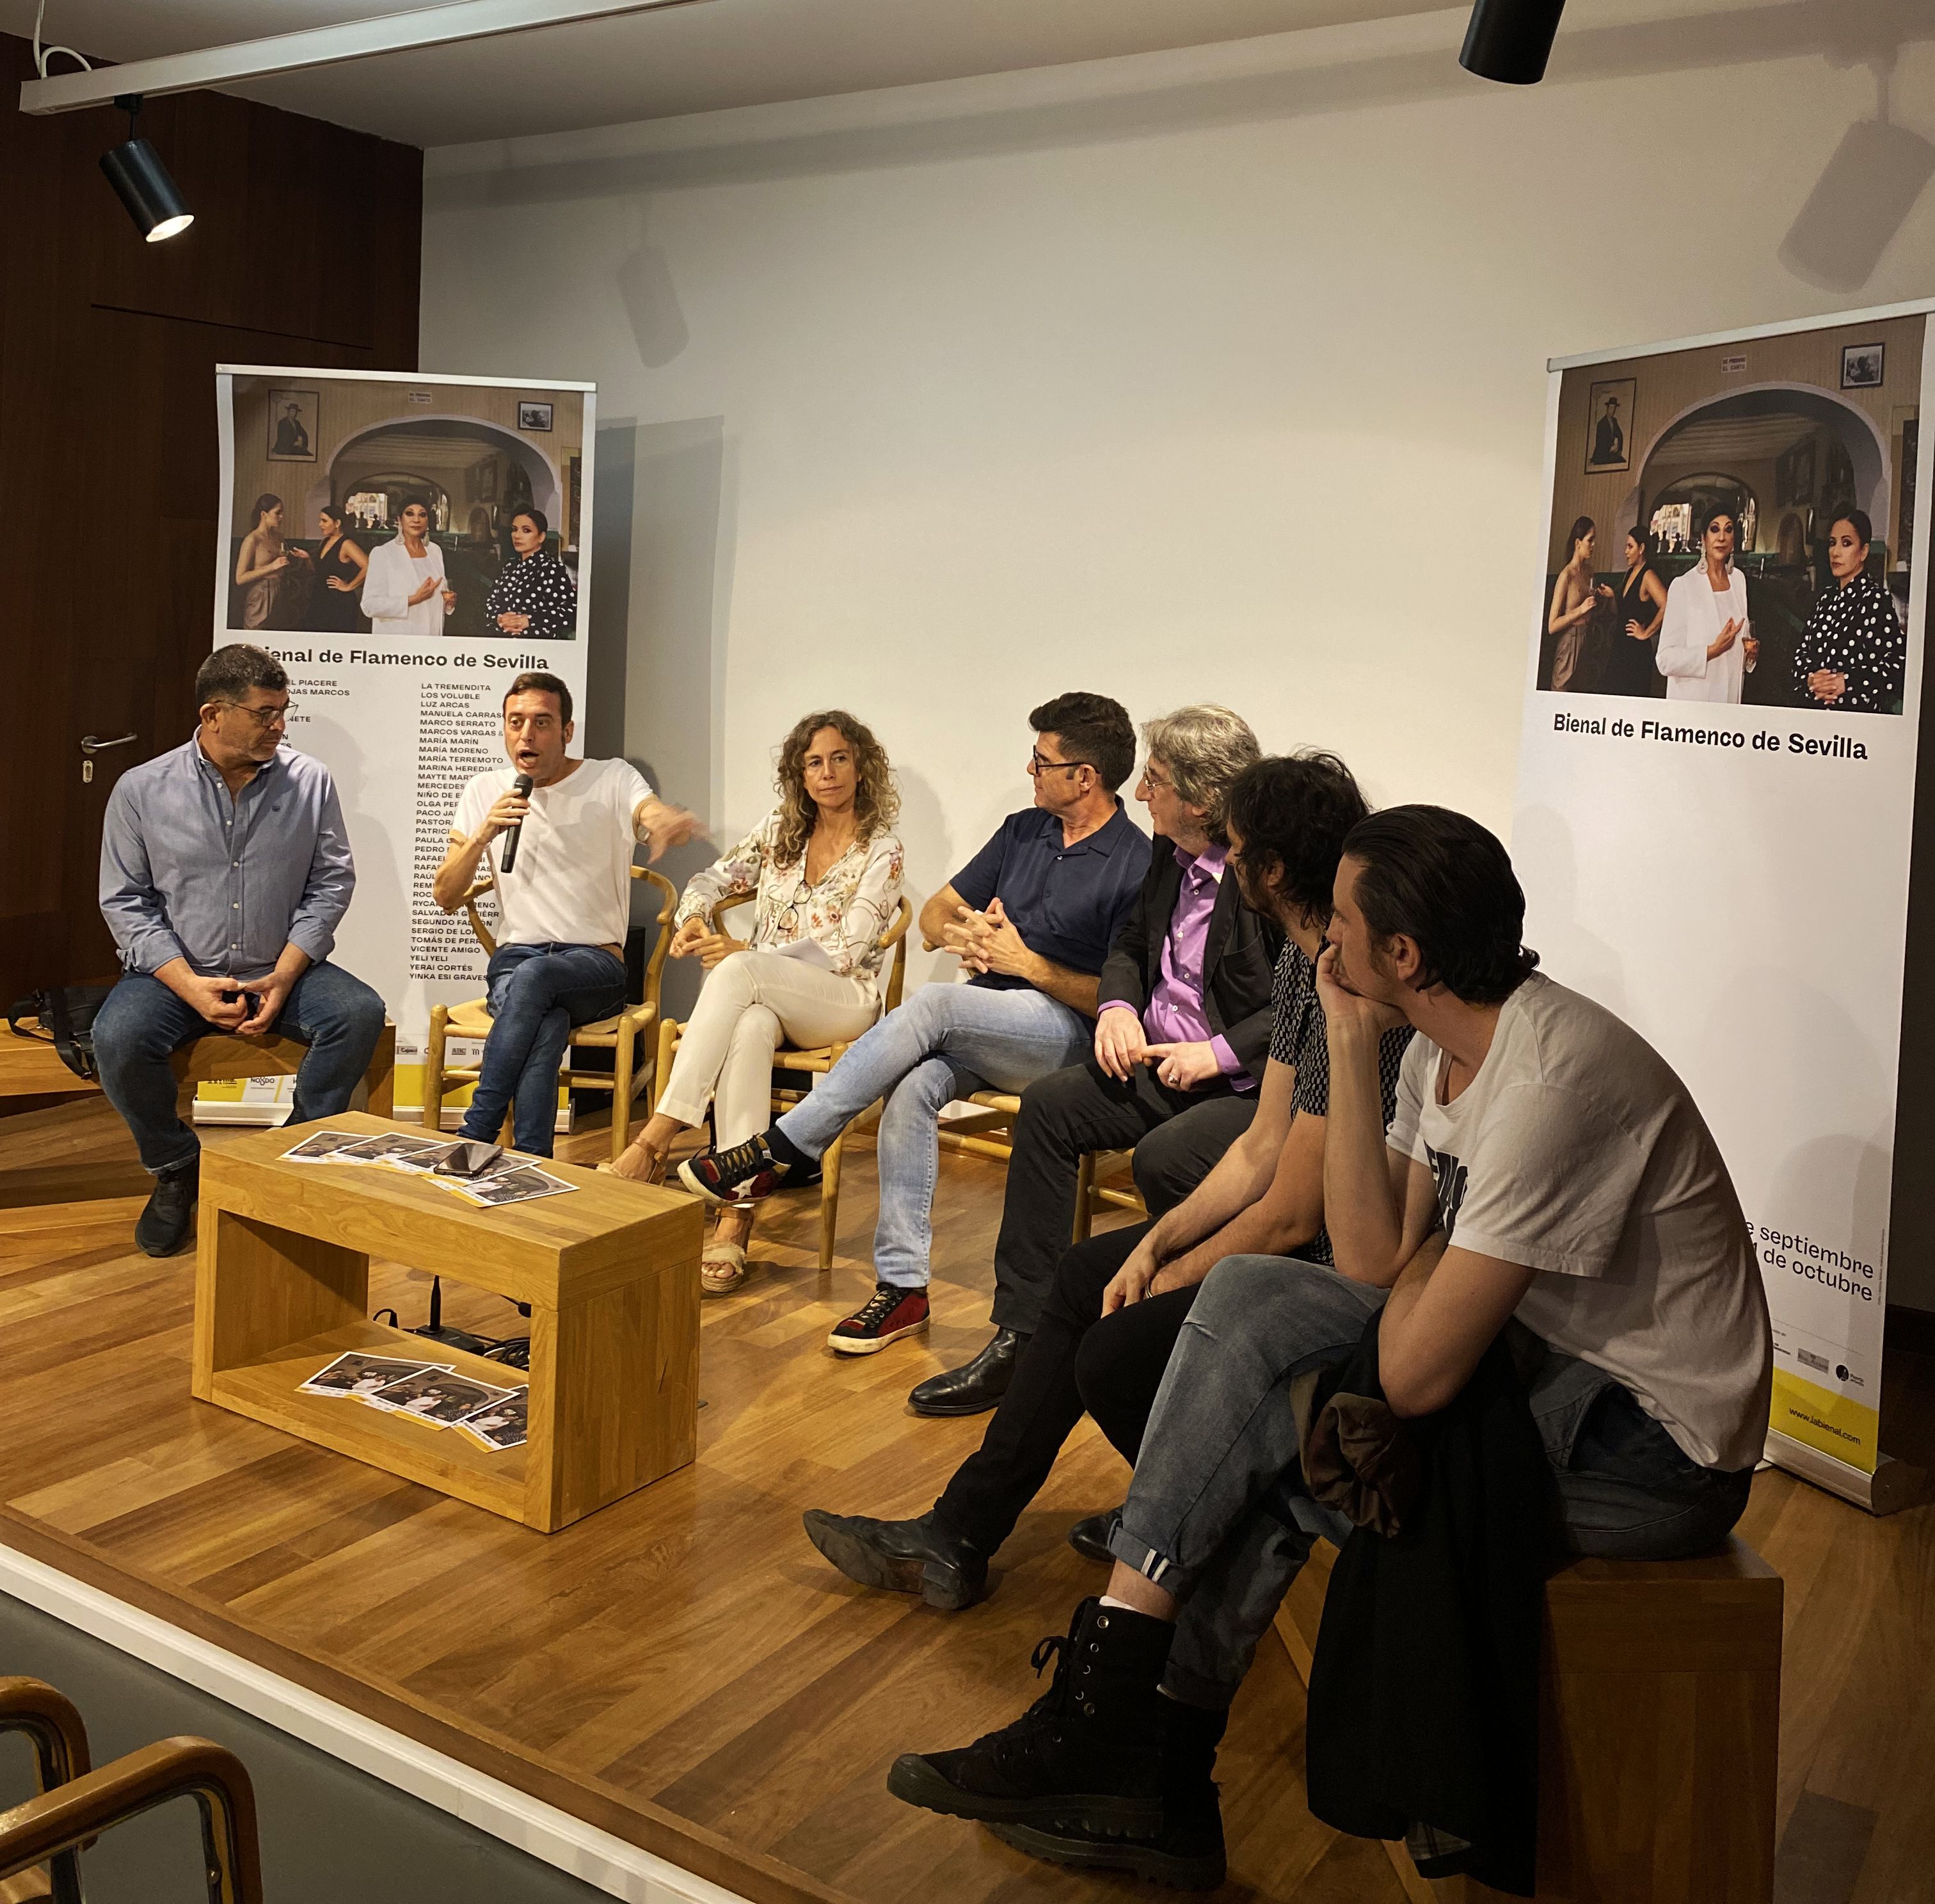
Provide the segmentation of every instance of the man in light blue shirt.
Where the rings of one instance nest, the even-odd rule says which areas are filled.
[[[149,1256],[172,1255],[188,1237],[198,1180],[199,1140],[179,1116],[171,1054],[211,1032],[259,1035],[277,1029],[310,1047],[297,1074],[292,1123],[340,1114],[367,1070],[385,1018],[381,996],[328,959],[355,883],[353,861],[336,791],[327,768],[285,742],[288,682],[280,663],[258,647],[237,643],[215,651],[198,672],[198,729],[186,744],[130,770],[115,784],[104,818],[101,872],[101,910],[119,950],[125,972],[94,1021],[95,1053],[104,1090],[128,1126],[156,1186],[135,1229],[137,1245]]]

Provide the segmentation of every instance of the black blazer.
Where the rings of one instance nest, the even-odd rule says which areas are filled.
[[[1223,1037],[1253,1078],[1260,1080],[1270,1044],[1273,972],[1283,941],[1277,926],[1251,912],[1242,902],[1233,872],[1227,872],[1219,885],[1209,926],[1204,968],[1205,1014],[1214,1035]],[[1161,956],[1183,880],[1173,842],[1158,834],[1139,897],[1112,946],[1100,977],[1097,1011],[1118,1002],[1142,1013],[1161,977]]]

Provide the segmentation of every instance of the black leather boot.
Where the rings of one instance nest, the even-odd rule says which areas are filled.
[[[1090,1832],[991,1822],[993,1834],[1042,1860],[1082,1869],[1124,1870],[1171,1887],[1205,1891],[1221,1884],[1226,1874],[1227,1861],[1218,1791],[1213,1776],[1216,1752],[1227,1723],[1227,1709],[1200,1709],[1166,1697],[1157,1700],[1161,1713],[1163,1822],[1153,1837],[1124,1839]]]
[[[887,1521],[861,1516],[839,1516],[820,1510],[808,1510],[802,1518],[805,1531],[815,1547],[848,1578],[871,1587],[918,1594],[929,1605],[945,1611],[961,1611],[983,1597],[986,1589],[987,1558],[939,1525],[933,1512],[914,1520]]]
[[[1113,1558],[1109,1543],[1121,1518],[1121,1507],[1081,1519],[1070,1528],[1067,1536],[1069,1545],[1081,1556],[1103,1564],[1112,1564]]]
[[[905,1802],[949,1815],[1099,1838],[1155,1839],[1162,1828],[1162,1722],[1157,1691],[1173,1634],[1170,1623],[1091,1599],[1082,1602],[1069,1635],[1046,1638],[1032,1655],[1037,1674],[1051,1656],[1057,1663],[1050,1688],[1016,1721],[962,1749],[901,1756],[889,1773],[889,1791]]]
[[[991,1342],[967,1365],[924,1380],[911,1391],[907,1401],[915,1413],[934,1417],[967,1416],[995,1408],[1010,1385],[1016,1364],[1030,1338],[1006,1328],[998,1328]]]
[[[199,1153],[192,1162],[158,1175],[152,1193],[135,1226],[134,1238],[138,1248],[152,1258],[172,1256],[181,1248],[192,1226],[194,1207],[198,1198]]]

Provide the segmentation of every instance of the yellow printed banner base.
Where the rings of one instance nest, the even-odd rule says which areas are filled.
[[[1879,1461],[1877,1410],[1778,1368],[1774,1371],[1770,1426],[1777,1432],[1865,1473],[1873,1473]]]

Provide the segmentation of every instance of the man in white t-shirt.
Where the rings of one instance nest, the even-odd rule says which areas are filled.
[[[1264,1256],[1227,1258],[1206,1280],[1170,1358],[1111,1546],[1116,1562],[1106,1595],[1079,1610],[1068,1646],[1082,1673],[1016,1723],[962,1751],[901,1757],[889,1788],[913,1804],[992,1822],[1004,1837],[1051,1861],[1132,1869],[1193,1887],[1221,1875],[1223,1849],[1209,1757],[1178,1781],[1176,1741],[1191,1736],[1164,1708],[1226,1709],[1316,1531],[1350,1529],[1303,1491],[1292,1383],[1312,1370],[1348,1359],[1380,1307],[1379,1381],[1397,1417],[1432,1415],[1459,1395],[1495,1337],[1515,1321],[1530,1410],[1553,1470],[1566,1541],[1575,1552],[1623,1558],[1677,1558],[1719,1546],[1743,1511],[1767,1427],[1773,1360],[1765,1294],[1745,1219],[1719,1149],[1686,1089],[1660,1056],[1613,1014],[1533,972],[1537,955],[1520,944],[1525,900],[1502,845],[1476,822],[1438,808],[1410,805],[1372,816],[1347,836],[1319,981],[1330,1055],[1323,1198],[1335,1269]],[[1401,1025],[1414,1029],[1387,1132],[1378,1078],[1380,1040]]]
[[[488,965],[488,994],[493,1022],[462,1135],[494,1141],[509,1109],[518,1149],[548,1156],[553,1149],[558,1073],[571,1028],[614,1014],[624,1005],[623,944],[629,927],[633,847],[648,839],[651,859],[690,836],[693,816],[662,802],[627,760],[572,759],[566,751],[574,731],[571,691],[557,675],[536,671],[517,676],[503,703],[506,766],[477,774],[464,788],[451,824],[450,848],[433,880],[433,896],[446,912],[458,909],[487,860],[500,908],[497,947]],[[507,871],[503,835],[515,827],[518,842]],[[515,783],[527,775],[531,791],[522,796]]]

